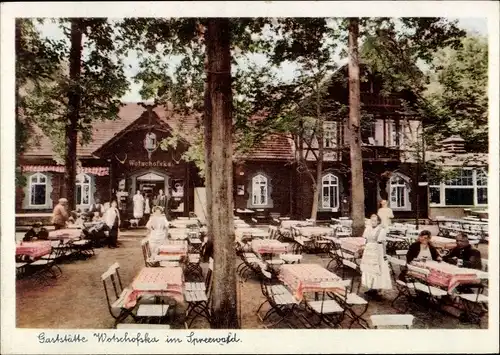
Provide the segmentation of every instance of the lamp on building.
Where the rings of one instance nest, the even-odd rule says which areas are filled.
[[[148,159],[151,160],[151,155],[157,148],[158,143],[157,142],[157,137],[155,133],[150,131],[146,134],[144,141],[144,147],[148,153]]]

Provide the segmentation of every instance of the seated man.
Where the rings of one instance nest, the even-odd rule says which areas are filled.
[[[459,265],[463,266],[463,267],[481,270],[481,255],[479,250],[473,248],[470,244],[467,236],[463,233],[459,233],[456,237],[457,246],[451,250],[449,254],[445,258],[444,256],[444,261],[452,264]]]
[[[84,235],[85,233],[86,239],[92,240],[95,246],[101,246],[107,238],[106,231],[110,231],[108,227],[104,221],[99,221],[99,222],[88,229],[83,229],[83,230]]]
[[[23,239],[23,242],[25,242],[37,240],[48,240],[49,233],[48,232],[43,226],[41,222],[37,222],[33,224],[31,229],[26,233]]]
[[[96,198],[94,204],[90,205],[89,209],[87,213],[87,216],[91,219],[96,215],[94,214],[98,213],[99,217],[102,217],[104,210],[103,206],[100,202],[100,198]]]

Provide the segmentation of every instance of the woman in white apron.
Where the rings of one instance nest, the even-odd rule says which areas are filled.
[[[137,190],[136,195],[133,196],[133,215],[135,219],[140,219],[143,217],[144,213],[144,198],[141,193],[140,190]]]
[[[163,209],[159,206],[153,207],[153,213],[147,223],[146,228],[150,231],[149,240],[150,248],[152,255],[157,255],[159,246],[165,243],[168,235],[168,227],[169,223],[166,217],[163,213]]]
[[[370,225],[366,226],[363,236],[366,240],[366,243],[360,267],[362,272],[362,285],[370,289],[364,294],[374,297],[378,297],[378,290],[383,289],[392,289],[392,284],[389,266],[387,260],[385,260],[385,243],[386,231],[381,224],[380,217],[374,214],[370,218]]]
[[[392,220],[394,217],[392,209],[387,206],[387,201],[383,199],[380,203],[380,207],[377,213],[381,220],[381,223],[384,228],[388,228],[391,224]]]

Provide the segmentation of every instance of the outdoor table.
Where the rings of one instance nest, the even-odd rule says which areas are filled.
[[[287,251],[288,244],[280,242],[276,240],[262,239],[255,239],[257,240],[252,240],[251,245],[253,251],[259,254],[273,254],[286,253]]]
[[[344,238],[340,239],[340,242],[341,248],[350,252],[357,258],[361,258],[366,243],[366,239],[362,237],[346,237],[348,238]]]
[[[187,255],[188,251],[188,246],[187,241],[181,241],[178,243],[167,243],[162,245],[158,247],[158,257],[165,256],[178,256],[182,257]]]
[[[412,265],[430,270],[430,274],[428,275],[426,280],[430,285],[445,288],[450,295],[454,292],[458,286],[466,284],[476,284],[480,283],[480,278],[478,275],[479,270],[464,268],[460,268],[454,265],[443,262],[438,262],[430,260],[423,262],[412,262]],[[411,272],[408,273],[417,278],[423,278],[423,276],[417,273]]]
[[[279,279],[290,289],[297,300],[302,301],[305,293],[314,292],[321,292],[325,290],[325,282],[341,281],[340,277],[317,264],[285,264],[280,267]]]
[[[57,230],[49,231],[49,235],[48,239],[52,240],[71,239],[69,240],[79,239],[82,235],[82,230],[80,229],[61,229]]]
[[[240,242],[244,234],[245,235],[251,235],[253,239],[254,238],[264,238],[268,237],[268,232],[258,228],[251,228],[253,227],[245,228],[241,228],[237,227],[235,230],[235,234],[236,240],[240,240]]]
[[[169,238],[174,239],[184,239],[188,238],[188,233],[189,229],[185,228],[171,228],[168,230]]]
[[[296,229],[301,236],[311,238],[313,237],[330,236],[333,234],[333,229],[329,227],[307,226],[292,226],[292,228]]]
[[[291,227],[296,226],[313,226],[313,223],[311,222],[299,220],[282,220],[280,227],[280,228],[285,229],[291,229]]]
[[[135,278],[130,287],[130,290],[126,296],[125,308],[131,308],[136,305],[138,298],[146,295],[155,296],[164,296],[171,297],[181,304],[184,300],[183,293],[184,284],[182,268],[178,267],[163,267],[159,268],[149,267],[144,267]]]
[[[179,219],[175,220],[169,221],[170,226],[176,228],[186,228],[191,225],[194,225],[199,226],[199,220],[197,219]]]
[[[49,241],[35,241],[33,242],[22,242],[18,245],[16,245],[16,255],[25,255],[33,259],[39,258],[39,257],[50,254],[52,249],[51,242]]]
[[[234,220],[234,222],[233,223],[235,228],[250,228],[250,225],[244,221],[242,220]]]

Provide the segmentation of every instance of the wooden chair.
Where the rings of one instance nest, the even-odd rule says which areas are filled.
[[[282,322],[284,322],[290,327],[292,327],[286,318],[293,314],[295,307],[297,307],[299,303],[286,287],[280,282],[277,279],[273,278],[271,273],[261,268],[261,277],[260,279],[261,291],[266,299],[260,305],[256,311],[256,313],[260,321],[264,323],[271,315],[275,314],[279,316],[279,319],[275,322],[269,325],[265,325],[265,328],[272,328],[278,325]],[[259,312],[265,304],[269,304],[270,308],[262,318]]]
[[[326,288],[322,293],[321,300],[317,300],[311,301],[306,298],[306,307],[312,314],[318,317],[318,322],[312,322],[313,317],[306,318],[306,321],[313,327],[317,327],[323,323],[332,328],[338,328],[345,316],[346,308],[343,307],[332,297],[330,292],[326,292],[326,289],[330,289],[334,287],[345,290],[341,297],[347,298],[348,289],[345,282],[339,281],[341,282],[324,282],[320,284],[320,288]],[[328,296],[328,298],[324,297]]]
[[[205,280],[205,282],[189,282],[185,283],[184,292],[184,297],[189,307],[186,309],[185,324],[186,329],[189,329],[196,318],[200,316],[206,319],[210,324],[211,320],[211,315],[209,305],[212,289],[213,260],[211,257],[209,261],[209,266]]]

